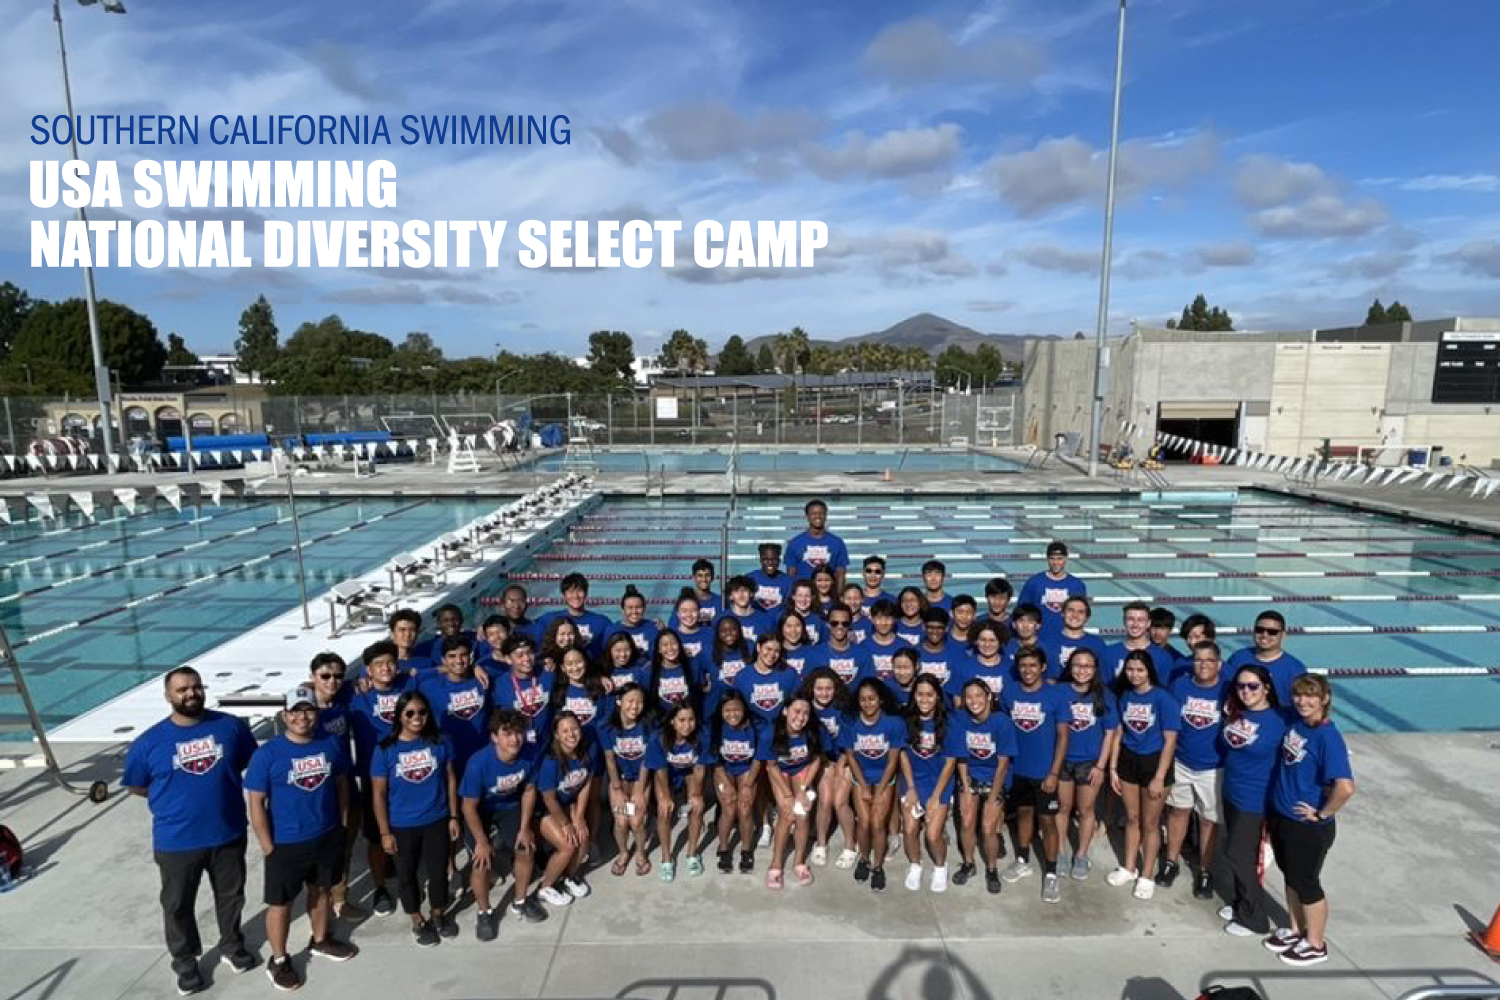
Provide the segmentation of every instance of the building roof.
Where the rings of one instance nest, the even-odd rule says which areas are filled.
[[[659,376],[652,379],[652,385],[680,389],[744,388],[773,391],[795,385],[800,388],[867,388],[886,387],[898,381],[926,386],[934,382],[934,371],[917,371],[853,372],[834,375],[810,375],[767,374],[732,376],[707,375],[703,376]]]

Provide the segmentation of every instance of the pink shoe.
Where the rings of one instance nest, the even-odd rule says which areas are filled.
[[[803,887],[810,886],[814,880],[813,872],[806,864],[794,866],[794,872],[798,885]]]
[[[783,871],[775,868],[767,870],[766,883],[767,889],[778,890],[783,888],[784,884]]]

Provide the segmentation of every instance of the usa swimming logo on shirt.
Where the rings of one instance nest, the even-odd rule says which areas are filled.
[[[719,672],[721,682],[727,685],[731,685],[738,673],[746,666],[742,659],[727,659],[721,663]]]
[[[1060,613],[1063,604],[1068,598],[1069,594],[1066,587],[1048,587],[1043,590],[1042,600],[1043,606],[1054,612]]]
[[[1121,721],[1136,734],[1142,734],[1150,730],[1156,722],[1156,714],[1154,705],[1147,703],[1131,703],[1126,706]]]
[[[535,717],[542,709],[545,703],[545,693],[538,684],[534,684],[517,690],[515,708],[529,718]],[[477,699],[476,710],[482,703],[482,693],[476,689],[472,693],[473,697]]]
[[[1189,696],[1183,704],[1182,715],[1183,720],[1191,727],[1201,730],[1217,726],[1220,720],[1220,712],[1217,701],[1211,698]]]
[[[1037,730],[1045,720],[1045,710],[1040,702],[1015,702],[1012,707],[1011,716],[1014,725],[1019,729],[1025,732],[1031,732]]]
[[[212,770],[223,756],[225,751],[213,735],[200,738],[176,744],[172,761],[173,767],[194,775],[203,775]]]
[[[808,545],[804,550],[803,558],[806,563],[814,567],[822,566],[830,560],[831,556],[830,546],[824,545]]]
[[[912,749],[915,754],[923,759],[929,759],[936,755],[938,751],[935,733],[923,731],[916,742]]]
[[[855,753],[870,759],[878,759],[886,756],[889,750],[889,742],[883,734],[876,733],[874,734],[858,734],[855,739],[853,749]]]
[[[412,783],[420,783],[425,781],[435,773],[437,766],[436,758],[430,748],[398,752],[395,772],[397,777]]]
[[[720,750],[720,757],[727,762],[746,762],[753,759],[754,749],[750,740],[736,738],[726,738],[721,741]]]
[[[820,718],[825,731],[836,741],[840,733],[840,723],[837,715],[831,714]]]
[[[971,731],[965,734],[966,747],[969,755],[975,759],[986,760],[994,756],[996,752],[994,741],[992,735],[985,732]]]
[[[1284,762],[1289,765],[1295,765],[1301,763],[1307,754],[1307,738],[1292,729],[1287,729],[1282,745]]]
[[[482,710],[484,702],[483,692],[478,687],[449,694],[447,713],[456,718],[467,721],[471,719]]]
[[[309,792],[313,791],[320,787],[331,774],[331,766],[325,754],[320,752],[316,754],[291,760],[288,775],[288,783]]]
[[[804,762],[808,756],[808,747],[806,743],[800,743],[788,747],[787,751],[779,757],[779,763],[785,766],[793,766]]]
[[[1242,749],[1253,744],[1258,739],[1259,724],[1247,718],[1241,717],[1227,724],[1223,731],[1223,737],[1227,745],[1235,749]]]
[[[670,749],[666,755],[667,762],[670,767],[682,769],[692,767],[697,764],[697,751],[689,745],[684,747]]]
[[[393,724],[395,717],[395,706],[400,694],[394,692],[387,694],[377,694],[372,707],[372,715],[387,725]]]
[[[644,737],[639,735],[617,736],[611,748],[617,757],[632,761],[642,759],[645,753],[646,745]]]
[[[751,701],[759,708],[765,711],[770,711],[776,708],[782,701],[783,694],[780,684],[772,682],[773,683],[755,683],[752,688]]]
[[[857,671],[857,665],[852,657],[836,658],[830,657],[829,666],[846,685],[854,678]]]
[[[685,676],[662,676],[659,680],[657,696],[664,701],[675,704],[685,699],[688,692],[688,685]]]
[[[560,789],[565,792],[575,792],[583,786],[591,775],[587,766],[575,766],[565,773],[560,783]]]
[[[597,706],[593,700],[586,696],[571,696],[565,699],[565,709],[574,713],[578,718],[581,724],[586,725],[593,720],[597,712]]]
[[[1075,732],[1083,732],[1093,727],[1096,721],[1094,707],[1091,701],[1073,702],[1071,708],[1070,731]]]
[[[508,795],[524,784],[527,773],[523,770],[504,774],[498,775],[490,790],[493,795],[500,796]]]

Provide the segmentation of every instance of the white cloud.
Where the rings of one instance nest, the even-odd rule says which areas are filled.
[[[1265,155],[1251,155],[1240,160],[1234,183],[1236,195],[1243,205],[1254,208],[1281,206],[1293,201],[1334,192],[1336,185],[1320,168],[1311,163],[1295,162]]]
[[[1106,191],[1108,149],[1097,149],[1076,136],[1043,141],[1031,150],[996,156],[985,167],[992,186],[1020,217],[1035,217],[1057,207],[1084,200],[1102,200]],[[1178,188],[1212,168],[1218,157],[1218,141],[1212,132],[1201,132],[1181,141],[1159,142],[1132,140],[1121,144],[1116,178],[1117,196],[1127,199],[1156,188]]]
[[[1018,258],[1033,268],[1070,274],[1097,274],[1100,258],[1097,252],[1090,251],[1072,250],[1057,246],[1044,244],[1025,247],[1017,252]]]
[[[1253,264],[1256,259],[1256,252],[1254,247],[1243,241],[1228,241],[1195,247],[1193,252],[1197,262],[1206,267],[1241,267]]]
[[[839,178],[853,175],[881,178],[900,178],[946,169],[958,160],[962,151],[962,129],[954,123],[943,123],[934,127],[892,130],[871,139],[859,130],[846,133],[840,145],[832,148],[810,145],[803,147],[803,157],[812,171],[824,178]]]
[[[646,120],[645,129],[669,158],[689,162],[704,162],[732,156],[787,150],[815,136],[822,128],[822,117],[805,109],[765,108],[749,115],[743,115],[722,99],[693,99],[673,103],[659,109]]]
[[[1329,273],[1335,277],[1357,277],[1369,279],[1379,279],[1393,276],[1410,266],[1415,259],[1413,254],[1400,250],[1387,250],[1355,255],[1336,262],[1329,267]]]
[[[1444,259],[1458,264],[1466,273],[1484,278],[1500,278],[1500,241],[1485,239],[1465,243],[1452,253],[1444,255]]]
[[[955,40],[935,21],[923,17],[886,26],[870,43],[863,54],[863,63],[867,72],[901,86],[967,79],[996,79],[1017,84],[1032,80],[1046,69],[1046,51],[1038,44],[1018,37],[1008,36]]]
[[[1390,218],[1384,206],[1374,199],[1363,199],[1351,202],[1336,194],[1321,194],[1294,204],[1262,209],[1251,214],[1249,221],[1252,227],[1267,236],[1296,239],[1301,238],[1349,237],[1365,235],[1384,224]]]

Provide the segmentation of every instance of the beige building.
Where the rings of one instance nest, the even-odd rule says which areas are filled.
[[[1207,333],[1140,327],[1110,346],[1102,440],[1113,444],[1123,423],[1133,427],[1132,448],[1142,453],[1159,430],[1230,447],[1294,456],[1311,455],[1326,439],[1340,452],[1376,450],[1379,462],[1405,461],[1406,451],[1436,449],[1456,463],[1489,466],[1500,461],[1500,319],[1457,318],[1362,327],[1277,333]],[[1033,341],[1027,345],[1022,434],[1026,442],[1046,444],[1058,433],[1088,432],[1095,354],[1093,341]]]
[[[158,439],[170,436],[183,436],[185,424],[194,437],[216,435],[264,433],[263,405],[267,395],[261,385],[225,385],[170,387],[117,391],[112,410],[115,424],[126,440],[136,437]],[[37,430],[43,437],[88,435],[99,421],[99,403],[94,399],[52,400],[44,404],[43,426]]]

